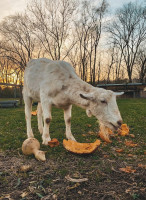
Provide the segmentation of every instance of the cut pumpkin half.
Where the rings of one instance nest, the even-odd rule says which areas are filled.
[[[90,154],[94,152],[98,147],[100,144],[100,140],[97,140],[93,143],[80,143],[75,141],[69,140],[65,140],[64,138],[63,142],[63,146],[69,151],[77,154]]]

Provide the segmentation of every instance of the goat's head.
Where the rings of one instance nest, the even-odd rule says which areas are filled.
[[[112,91],[99,88],[96,88],[94,92],[86,94],[80,94],[80,96],[88,101],[88,105],[86,109],[86,112],[89,117],[93,115],[98,119],[100,123],[114,131],[115,130],[117,130],[122,124],[122,120],[116,101],[116,96],[118,95],[122,95],[123,93],[124,92],[118,93],[112,92]]]

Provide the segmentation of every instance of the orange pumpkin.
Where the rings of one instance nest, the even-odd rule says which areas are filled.
[[[54,147],[59,145],[59,141],[55,138],[52,139],[52,140],[48,142],[48,144],[50,147]]]
[[[122,124],[120,129],[118,130],[118,134],[122,136],[124,136],[129,134],[129,126],[128,128],[127,124]]]
[[[79,143],[75,141],[69,140],[65,140],[64,138],[63,143],[63,145],[68,151],[79,154],[88,154],[92,153],[97,149],[100,144],[100,140],[97,140],[93,143]]]
[[[105,130],[103,131],[99,131],[99,135],[101,139],[108,143],[109,143],[113,142],[109,139],[109,135],[113,135],[113,133],[109,128],[105,128]]]

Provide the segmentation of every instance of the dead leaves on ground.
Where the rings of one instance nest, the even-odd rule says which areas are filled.
[[[134,169],[133,170],[131,166],[127,166],[124,168],[119,168],[120,171],[128,173],[133,173],[137,171]]]
[[[132,140],[128,141],[129,140],[125,140],[125,144],[126,146],[135,147],[139,145],[135,143],[134,144]]]
[[[116,149],[115,151],[118,153],[121,153],[125,150],[121,149]]]

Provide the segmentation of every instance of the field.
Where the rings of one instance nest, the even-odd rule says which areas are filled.
[[[53,148],[41,145],[41,149],[47,151],[46,154],[47,161],[45,162],[38,161],[32,156],[26,156],[22,154],[21,147],[23,142],[26,138],[26,129],[24,113],[24,107],[13,108],[9,109],[0,109],[0,199],[28,200],[30,199],[35,200],[39,199],[46,200],[51,200],[55,199],[62,200],[80,200],[85,199],[94,200],[143,200],[146,198],[145,171],[146,166],[144,161],[146,154],[145,144],[146,142],[146,99],[118,99],[118,104],[124,123],[127,123],[130,128],[130,135],[125,137],[117,136],[111,138],[112,142],[111,144],[106,144],[103,140],[97,151],[92,154],[86,156],[73,154],[65,150],[62,144],[62,142],[65,137],[65,126],[63,116],[63,111],[55,108],[53,108],[52,115],[53,119],[50,128],[51,138],[57,138],[61,142],[59,146]],[[93,117],[88,119],[84,110],[73,106],[72,117],[72,132],[78,142],[92,142],[99,138],[98,134],[99,128],[97,120]],[[35,137],[41,142],[41,137],[37,128],[37,120],[36,116],[32,116],[32,126]],[[65,178],[69,175],[72,178],[78,179],[81,178],[87,178],[87,181],[79,183],[70,181]],[[30,165],[30,169],[26,172],[19,169],[24,165]],[[128,146],[124,143],[127,141],[132,141],[133,146]],[[123,149],[121,153],[117,152],[119,149]],[[34,105],[33,110],[37,109]]]

